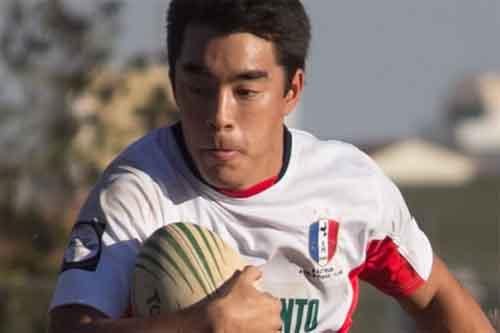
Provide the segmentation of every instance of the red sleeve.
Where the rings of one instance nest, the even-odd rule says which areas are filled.
[[[382,240],[374,240],[369,243],[367,251],[367,257],[359,277],[383,292],[389,295],[397,297],[404,296],[409,296],[425,282],[413,268],[407,260],[399,252],[396,244],[388,237]]]

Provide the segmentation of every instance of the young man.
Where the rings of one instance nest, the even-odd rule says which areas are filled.
[[[132,145],[110,165],[86,202],[75,225],[51,306],[51,332],[279,332],[348,332],[358,296],[358,278],[362,278],[398,300],[425,330],[439,332],[494,332],[477,304],[450,274],[441,260],[433,255],[430,244],[411,216],[398,190],[366,156],[350,145],[335,141],[321,141],[304,132],[286,129],[282,121],[295,108],[303,90],[305,63],[310,37],[310,25],[302,4],[297,0],[172,0],[168,17],[168,44],[170,73],[181,117],[179,124],[152,132]],[[127,317],[131,274],[140,244],[156,229],[176,221],[197,223],[214,231],[242,254],[252,265],[235,274],[214,299],[179,312],[146,319]],[[254,283],[263,276],[267,293],[254,289]]]

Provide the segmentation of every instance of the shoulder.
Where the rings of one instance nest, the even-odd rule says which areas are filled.
[[[342,193],[344,197],[355,197],[360,202],[370,203],[370,211],[372,216],[370,225],[374,227],[380,225],[380,221],[396,219],[403,212],[407,215],[406,204],[397,186],[386,175],[371,157],[352,144],[337,140],[321,140],[304,131],[292,130],[293,137],[298,147],[296,153],[297,173],[309,180],[314,179],[322,186],[328,184]]]
[[[97,212],[101,215],[119,211],[131,210],[143,207],[152,207],[159,197],[162,197],[161,193],[166,183],[165,179],[169,176],[164,174],[167,169],[168,160],[165,156],[166,152],[161,141],[166,134],[167,128],[152,131],[127,147],[104,171],[96,183],[81,211],[84,216],[88,214],[95,216]]]
[[[157,189],[149,176],[140,170],[125,164],[112,164],[104,173],[94,186],[87,199],[80,211],[79,219],[87,220],[94,218],[103,218],[107,219],[109,215],[124,214],[135,214],[140,210],[153,204],[156,196]]]
[[[175,156],[169,156],[175,153],[169,147],[168,142],[170,138],[171,127],[166,127],[153,130],[130,145],[113,160],[103,173],[99,181],[100,184],[111,190],[119,190],[125,187],[132,187],[151,185],[151,183],[167,183],[168,179],[173,177],[173,169],[170,161],[175,160]]]
[[[109,244],[131,238],[142,241],[157,228],[161,226],[163,212],[174,206],[171,199],[165,195],[160,184],[147,173],[127,163],[122,162],[110,165],[110,166],[95,185],[80,210],[78,217],[79,221],[99,220],[106,225],[106,239]]]
[[[291,131],[294,145],[296,145],[296,153],[300,159],[309,163],[319,165],[329,168],[329,170],[339,176],[380,178],[386,177],[373,159],[354,145],[340,140],[326,140],[320,139],[309,133],[301,130],[292,129]]]
[[[149,169],[153,170],[157,168],[160,163],[168,159],[166,158],[169,151],[167,147],[168,136],[171,131],[169,127],[155,129],[131,144],[121,153],[117,157],[111,164],[111,165],[119,163],[125,163],[139,167],[148,171]]]

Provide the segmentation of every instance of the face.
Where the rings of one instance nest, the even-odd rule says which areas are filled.
[[[235,33],[221,36],[204,26],[191,25],[185,32],[183,46],[175,68],[175,80],[174,85],[186,146],[204,180],[214,187],[233,190],[244,189],[278,174],[282,165],[283,143],[283,123],[285,116],[293,110],[297,103],[303,88],[303,71],[297,71],[291,85],[291,89],[285,93],[285,72],[282,66],[277,64],[273,44],[252,34],[246,33]]]

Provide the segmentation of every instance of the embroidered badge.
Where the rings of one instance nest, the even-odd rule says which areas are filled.
[[[96,219],[89,221],[78,221],[72,229],[70,241],[65,251],[62,269],[63,272],[69,269],[80,269],[90,271],[95,271],[100,258],[102,246],[102,235],[105,228],[105,224],[100,222]]]
[[[325,266],[333,257],[335,255],[337,244],[339,228],[339,223],[333,220],[325,219],[320,219],[319,221],[310,225],[309,232],[309,252],[311,257],[321,266]]]

